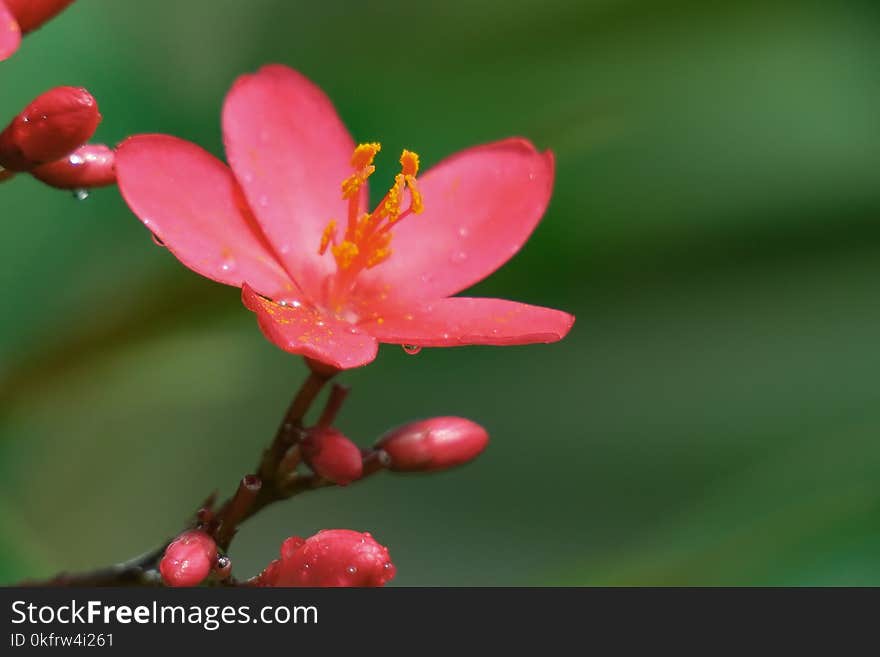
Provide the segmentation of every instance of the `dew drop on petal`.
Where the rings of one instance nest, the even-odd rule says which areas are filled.
[[[166,246],[164,242],[154,233],[151,233],[151,236],[152,240],[157,246],[164,247]]]
[[[420,352],[422,348],[417,345],[405,344],[401,346],[406,354],[415,355]]]
[[[353,566],[348,566],[346,570],[349,574],[353,575],[357,573],[358,571],[357,567]]]
[[[467,237],[469,234],[469,229],[466,227],[459,227],[458,232],[459,236],[463,238]]]
[[[226,257],[223,261],[220,266],[221,272],[228,273],[234,270],[236,264],[234,259],[230,257]]]
[[[84,188],[79,188],[72,191],[73,197],[78,201],[84,201],[89,198],[89,191]]]
[[[76,166],[81,165],[85,163],[85,159],[81,155],[74,153],[69,156],[68,160],[71,165]]]

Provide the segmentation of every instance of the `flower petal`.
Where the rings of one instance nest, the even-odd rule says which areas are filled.
[[[294,284],[276,259],[254,221],[229,168],[195,144],[168,135],[138,135],[125,140],[116,151],[116,168],[119,188],[128,205],[149,230],[185,265],[200,274],[218,282],[240,287],[245,279],[261,293],[277,297],[296,293]]]
[[[563,338],[574,323],[574,316],[558,310],[501,299],[457,297],[430,302],[398,316],[386,316],[360,326],[382,342],[429,347],[458,346],[471,344],[492,345],[511,345],[554,342]]]
[[[348,322],[340,321],[305,304],[295,303],[283,306],[259,295],[245,283],[242,289],[242,301],[246,307],[257,314],[259,325],[266,338],[283,350],[308,357],[341,369],[347,369],[362,366],[374,360],[378,346],[374,338]]]
[[[21,39],[21,32],[18,23],[13,15],[4,2],[0,0],[0,61],[4,60],[11,56],[19,47]]]
[[[333,258],[319,256],[318,251],[323,231],[330,219],[345,220],[347,204],[341,198],[341,183],[351,172],[350,160],[355,144],[327,96],[315,85],[299,73],[281,65],[271,65],[238,79],[226,97],[223,109],[223,131],[228,160],[264,232],[296,282],[313,298],[319,298],[323,277],[335,269]]]
[[[423,214],[410,216],[394,227],[391,245],[392,255],[386,262],[360,275],[358,286],[362,291],[385,289],[391,299],[425,301],[453,295],[488,276],[517,252],[532,233],[545,211],[551,195],[554,175],[554,158],[550,151],[539,153],[528,140],[514,138],[468,149],[448,158],[426,172],[419,180],[425,208]]]

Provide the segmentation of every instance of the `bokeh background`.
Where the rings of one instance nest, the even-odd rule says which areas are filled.
[[[282,538],[334,526],[370,530],[391,549],[401,585],[763,584],[880,584],[880,6],[876,2],[521,0],[370,2],[259,0],[156,0],[150,3],[79,0],[0,66],[0,116],[9,118],[37,93],[57,84],[84,84],[98,97],[105,118],[95,138],[111,144],[137,132],[172,132],[220,154],[220,101],[236,76],[273,61],[297,67],[328,91],[357,139],[416,149],[427,166],[461,147],[520,134],[557,153],[558,177],[551,209],[524,251],[474,292],[564,308],[579,318],[568,340],[547,347],[426,349],[415,357],[385,346],[377,363],[342,377],[355,388],[338,425],[363,445],[402,420],[439,414],[461,414],[486,424],[494,439],[484,456],[464,469],[430,476],[381,476],[347,489],[318,491],[268,510],[247,524],[232,548],[236,572],[247,577],[275,556]],[[81,202],[22,177],[0,187],[0,287],[0,583],[97,566],[135,555],[173,532],[209,490],[229,493],[271,435],[305,368],[264,340],[234,291],[193,275],[153,241],[111,187]],[[375,190],[394,173],[381,165]]]

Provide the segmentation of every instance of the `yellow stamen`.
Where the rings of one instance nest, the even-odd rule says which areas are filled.
[[[337,225],[335,220],[330,220],[323,232],[319,249],[319,255],[323,255],[326,251],[328,246],[331,242],[335,243],[336,231],[336,227]]]
[[[356,197],[359,191],[363,185],[375,170],[373,163],[375,156],[381,149],[381,145],[377,143],[365,143],[357,146],[355,149],[351,159],[351,164],[355,171],[353,174],[344,180],[341,186],[343,199],[348,200]]]
[[[346,269],[350,267],[355,258],[359,255],[359,247],[353,242],[346,240],[339,244],[333,246],[331,250],[337,262],[337,265],[342,269]]]
[[[337,225],[335,219],[329,222],[322,234],[319,253],[323,255],[329,247],[340,271],[347,270],[344,286],[349,285],[359,271],[374,267],[388,259],[392,253],[390,246],[392,236],[390,227],[410,213],[421,213],[425,207],[416,180],[420,165],[419,156],[414,152],[404,149],[400,157],[401,172],[395,176],[394,182],[381,202],[372,213],[359,214],[360,204],[359,193],[375,169],[373,162],[381,147],[380,143],[363,143],[356,147],[351,158],[351,165],[356,170],[341,184],[342,198],[349,201],[347,225],[341,242],[337,242]],[[403,210],[404,192],[408,187],[410,194],[410,206]]]
[[[411,194],[411,209],[416,214],[420,214],[424,209],[423,199],[420,191],[417,185],[415,175],[408,175],[404,177]]]
[[[400,162],[402,169],[401,173],[405,176],[410,176],[414,177],[417,175],[419,168],[419,157],[417,153],[404,149],[400,158]]]
[[[358,145],[354,151],[351,160],[351,166],[356,169],[362,169],[372,165],[376,155],[381,149],[381,143],[363,143]]]

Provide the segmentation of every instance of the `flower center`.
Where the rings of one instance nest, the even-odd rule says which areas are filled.
[[[382,200],[372,212],[361,213],[359,201],[361,189],[375,170],[373,162],[381,147],[380,143],[363,143],[355,148],[351,160],[354,173],[344,180],[341,185],[342,198],[348,201],[348,215],[344,232],[340,235],[336,219],[331,219],[323,232],[318,251],[321,256],[329,250],[336,262],[337,272],[331,293],[331,302],[337,306],[346,295],[359,272],[379,265],[391,256],[392,227],[411,213],[420,214],[424,208],[416,180],[419,167],[418,154],[404,149],[400,157],[401,172],[395,176],[394,182]],[[402,207],[405,188],[410,191],[410,202],[406,210]]]

